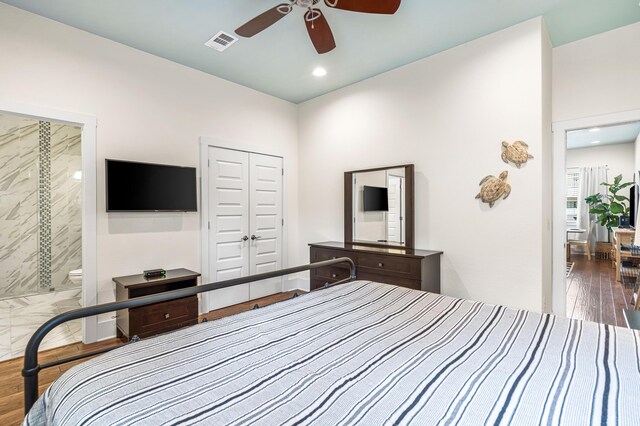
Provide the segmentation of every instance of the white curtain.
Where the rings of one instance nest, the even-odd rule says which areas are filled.
[[[578,205],[578,227],[587,231],[585,234],[576,237],[576,239],[582,239],[587,237],[592,221],[597,221],[597,216],[589,213],[590,206],[585,202],[585,198],[595,194],[600,193],[605,201],[608,191],[606,186],[601,185],[602,182],[608,182],[607,175],[607,166],[600,166],[596,167],[581,167],[580,171]],[[590,241],[592,251],[595,251],[595,243],[598,241],[608,241],[608,231],[606,227],[598,224],[594,226]]]

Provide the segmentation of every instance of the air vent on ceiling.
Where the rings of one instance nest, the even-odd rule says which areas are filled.
[[[204,44],[207,46],[221,52],[225,50],[239,39],[223,31],[220,31]]]

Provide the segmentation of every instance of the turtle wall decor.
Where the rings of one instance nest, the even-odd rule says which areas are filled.
[[[533,159],[535,157],[528,153],[528,146],[525,142],[521,141],[516,141],[511,144],[503,140],[502,145],[504,149],[502,153],[502,160],[506,163],[510,162],[516,165],[517,168],[521,168],[522,165],[527,163],[529,159]]]
[[[480,200],[485,203],[488,203],[491,209],[499,198],[505,199],[510,195],[511,187],[506,181],[508,175],[508,171],[504,171],[497,177],[490,175],[480,181],[480,191],[475,198]]]

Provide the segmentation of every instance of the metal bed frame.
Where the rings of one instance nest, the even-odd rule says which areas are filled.
[[[248,283],[343,263],[349,263],[350,277],[330,284],[326,283],[315,291],[352,281],[356,278],[356,268],[354,263],[350,258],[342,257],[335,259],[248,276],[156,294],[131,299],[123,301],[96,305],[73,310],[58,315],[47,321],[37,329],[26,346],[22,374],[24,378],[24,396],[25,414],[26,416],[38,398],[38,375],[41,370],[85,358],[94,356],[138,341],[137,336],[133,337],[129,343],[102,349],[43,364],[38,364],[38,349],[45,336],[56,327],[65,322],[69,321],[124,309],[133,308],[177,299],[198,294]]]

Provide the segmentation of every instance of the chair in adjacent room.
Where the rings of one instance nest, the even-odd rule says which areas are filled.
[[[586,254],[589,261],[591,261],[591,246],[590,242],[594,227],[595,227],[595,222],[591,222],[587,234],[586,239],[582,240],[567,240],[567,250],[569,254],[572,247],[580,246],[585,247]]]

